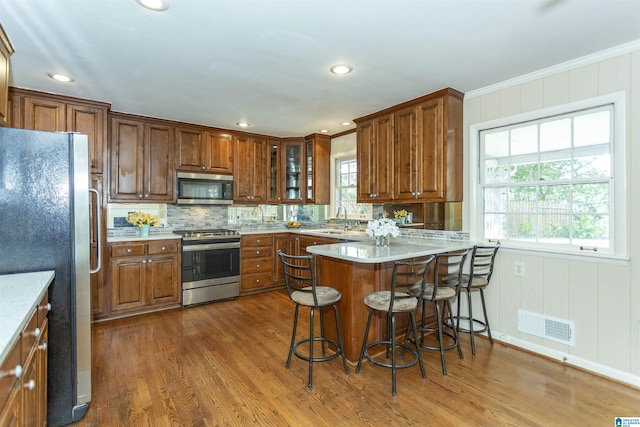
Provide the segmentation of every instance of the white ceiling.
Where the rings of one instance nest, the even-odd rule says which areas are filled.
[[[448,86],[466,92],[640,38],[640,0],[294,0],[173,0],[165,13],[142,9],[134,0],[92,0],[1,0],[0,20],[16,51],[11,60],[11,85],[112,103],[112,110],[232,129],[241,119],[252,123],[248,131],[276,136],[303,136],[325,128],[334,134],[350,128],[339,124]],[[355,68],[349,76],[330,75],[329,66],[346,62]],[[76,82],[61,84],[46,76],[54,71],[72,75]]]

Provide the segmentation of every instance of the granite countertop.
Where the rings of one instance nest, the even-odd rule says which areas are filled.
[[[181,239],[182,237],[181,235],[173,233],[153,233],[146,237],[140,237],[139,235],[133,236],[134,235],[124,236],[115,236],[107,237],[107,242],[110,243],[137,241],[165,240],[168,239]]]
[[[0,275],[0,361],[2,363],[24,328],[54,277],[54,271],[43,271],[40,272]]]
[[[361,263],[379,263],[388,262],[452,251],[465,249],[473,247],[474,243],[470,241],[466,241],[431,239],[420,239],[392,238],[389,246],[385,247],[375,246],[374,241],[358,241],[324,245],[311,246],[306,248],[307,252],[318,255]]]

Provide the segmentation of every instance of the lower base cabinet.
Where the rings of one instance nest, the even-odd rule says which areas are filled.
[[[289,233],[278,233],[276,234],[259,234],[242,236],[241,241],[241,277],[240,294],[244,295],[271,290],[284,287],[284,277],[277,254],[277,250],[281,248],[286,254],[289,249]]]
[[[18,340],[0,367],[0,427],[41,427],[46,426],[47,411],[47,372],[48,320],[46,316],[49,309],[48,302],[48,294],[45,294],[21,334]]]
[[[148,311],[180,305],[181,289],[181,278],[180,240],[176,239],[169,240],[157,240],[146,242],[141,241],[114,243],[110,243],[110,271],[108,285],[110,289],[110,309],[105,317],[116,317],[123,314]]]

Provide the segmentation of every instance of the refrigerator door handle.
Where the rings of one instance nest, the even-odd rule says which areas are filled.
[[[94,193],[96,197],[96,223],[97,231],[96,229],[97,239],[97,260],[96,267],[90,270],[90,274],[97,273],[101,269],[102,265],[102,252],[101,254],[102,246],[102,235],[100,227],[102,222],[101,219],[101,197],[99,192],[95,189],[89,189],[89,192]]]

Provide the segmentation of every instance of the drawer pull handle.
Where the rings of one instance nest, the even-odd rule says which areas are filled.
[[[47,342],[43,342],[38,348],[43,351],[46,351],[48,348]]]
[[[35,388],[35,381],[32,379],[25,384],[24,383],[24,388],[30,390],[34,390]]]
[[[256,251],[256,254],[260,254],[260,251]]]
[[[15,378],[19,378],[21,377],[23,373],[23,369],[21,365],[17,365],[14,369],[7,371],[4,372],[0,371],[0,379],[4,378],[6,376],[14,376]]]
[[[163,245],[161,248],[162,251],[165,251],[166,249],[165,245],[164,247]]]
[[[256,264],[256,268],[259,268],[260,266],[260,264]]]
[[[152,259],[149,259],[148,262],[151,263],[152,263]]]
[[[36,328],[33,333],[34,337],[37,338],[41,335],[41,331],[40,328]]]
[[[125,251],[128,253],[131,253],[132,250],[129,248]]]

